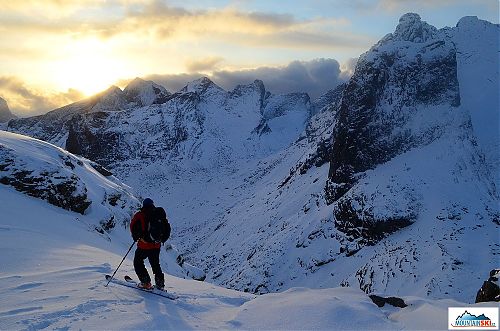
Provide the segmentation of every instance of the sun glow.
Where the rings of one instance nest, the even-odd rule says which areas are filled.
[[[121,77],[127,77],[130,73],[130,64],[126,64],[120,56],[113,53],[113,46],[96,39],[73,41],[66,45],[57,60],[52,63],[51,68],[52,77],[56,85],[62,89],[74,88],[89,96],[104,90],[118,81]]]

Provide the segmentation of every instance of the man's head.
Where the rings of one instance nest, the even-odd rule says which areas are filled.
[[[149,209],[147,210],[154,208],[154,203],[152,199],[148,198],[147,198],[143,200],[143,207],[141,208],[145,209]]]

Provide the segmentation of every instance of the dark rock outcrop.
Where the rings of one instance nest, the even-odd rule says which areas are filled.
[[[375,217],[369,208],[363,208],[363,202],[366,198],[361,199],[357,196],[351,199],[343,199],[337,203],[334,207],[333,213],[335,217],[335,225],[336,229],[346,234],[349,239],[354,240],[359,239],[358,244],[363,246],[366,245],[373,245],[390,234],[410,225],[414,222],[415,215],[387,217],[382,219]]]
[[[138,200],[129,192],[129,188],[120,182],[108,171],[94,162],[78,157],[51,144],[24,136],[0,130],[0,184],[9,186],[19,192],[44,201],[55,206],[87,216],[94,229],[103,234],[110,231],[118,224],[123,225],[129,222],[132,215],[140,205]]]
[[[370,299],[379,307],[383,307],[386,303],[399,308],[403,308],[407,307],[407,304],[405,303],[403,299],[396,297],[383,297],[375,295],[369,295]]]
[[[120,140],[121,136],[119,132],[105,132],[102,128],[110,114],[105,112],[91,113],[86,116],[80,114],[73,116],[67,124],[69,128],[66,143],[66,149],[70,152],[77,155],[82,155],[104,166],[108,166],[110,158],[114,162],[118,162],[122,161],[129,150],[126,146],[120,144]]]
[[[500,269],[494,269],[490,271],[490,276],[488,280],[484,282],[482,286],[477,293],[475,303],[484,302],[500,302],[500,290],[499,283],[500,273]]]
[[[37,198],[43,199],[56,206],[82,214],[92,204],[87,195],[87,189],[72,172],[75,166],[74,161],[69,158],[61,162],[67,170],[60,171],[59,169],[35,169],[36,165],[30,165],[26,163],[15,154],[12,150],[0,145],[0,169],[1,173],[0,178],[0,183],[6,185],[11,186],[18,191]]]

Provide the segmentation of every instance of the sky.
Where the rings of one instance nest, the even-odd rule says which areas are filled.
[[[499,15],[498,0],[303,0],[274,1],[218,0],[24,0],[20,1],[0,0],[0,97],[6,99],[12,111],[21,116],[39,114],[97,93],[114,84],[122,88],[133,78],[138,77],[155,80],[174,92],[189,81],[206,75],[226,89],[232,89],[237,83],[248,83],[258,78],[263,80],[267,88],[276,93],[307,92],[314,98],[339,84],[351,74],[357,57],[388,33],[393,32],[400,16],[408,12],[416,12],[426,21],[438,28],[455,25],[462,16],[473,15],[497,24]]]

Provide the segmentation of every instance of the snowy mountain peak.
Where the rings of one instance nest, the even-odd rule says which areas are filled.
[[[395,31],[392,35],[392,39],[402,41],[406,41],[418,43],[422,43],[434,38],[438,30],[433,26],[424,21],[422,21],[420,16],[415,13],[408,13],[403,15],[400,19]]]
[[[195,80],[187,84],[181,91],[182,92],[195,92],[199,94],[203,94],[208,91],[211,90],[224,91],[221,87],[216,84],[211,80],[207,77],[202,77],[200,78]]]
[[[260,102],[260,107],[262,108],[264,103],[264,99],[269,95],[269,92],[266,93],[265,85],[264,85],[263,81],[259,80],[255,80],[254,82],[246,85],[242,84],[237,85],[230,93],[231,98],[238,98],[246,94],[251,94],[255,93],[259,96]]]
[[[456,26],[460,32],[458,35],[465,33],[465,31],[470,30],[476,30],[483,31],[489,35],[493,33],[497,32],[500,27],[500,24],[496,24],[480,19],[476,16],[465,16],[459,20]]]
[[[140,106],[148,106],[154,103],[163,103],[171,94],[162,86],[157,84],[152,81],[147,81],[138,77],[131,81],[123,91],[127,100],[130,102],[134,102]]]
[[[98,94],[99,96],[104,97],[111,97],[117,95],[121,95],[121,94],[123,91],[118,87],[114,85],[111,86],[102,92]]]
[[[9,108],[7,103],[4,99],[0,97],[0,123],[9,121],[11,119],[16,118],[16,116],[12,114]]]
[[[124,90],[130,89],[134,89],[134,88],[142,86],[152,81],[147,81],[139,77],[136,77],[131,81],[129,83]]]
[[[262,90],[265,90],[264,83],[262,80],[256,79],[255,81],[254,79],[253,85],[257,87]]]
[[[466,24],[474,24],[479,21],[478,17],[476,16],[463,16],[458,22],[456,26],[458,27],[459,26]]]
[[[104,91],[90,98],[91,111],[109,111],[120,110],[126,107],[127,103],[124,93],[119,87],[113,85]]]

